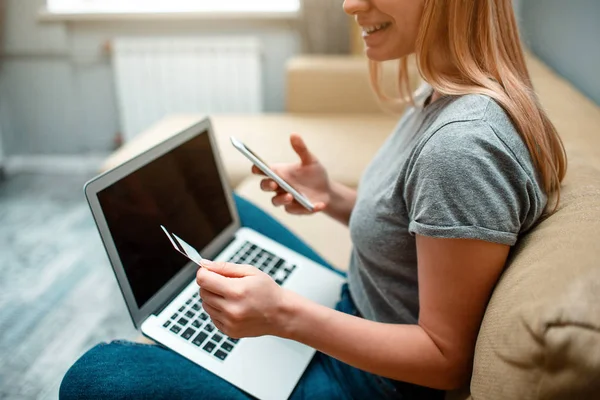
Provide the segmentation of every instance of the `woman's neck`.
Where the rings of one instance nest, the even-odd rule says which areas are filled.
[[[429,104],[433,103],[443,97],[443,95],[439,92],[434,90],[430,100]]]

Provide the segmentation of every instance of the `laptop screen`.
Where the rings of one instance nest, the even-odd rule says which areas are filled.
[[[163,225],[197,249],[201,251],[233,222],[208,134],[204,132],[154,160],[99,192],[97,196],[126,275],[139,309],[188,264],[189,260],[174,250],[159,226]]]

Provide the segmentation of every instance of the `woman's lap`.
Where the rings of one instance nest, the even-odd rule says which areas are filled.
[[[250,399],[248,395],[210,372],[173,352],[160,346],[122,341],[116,341],[110,343],[97,345],[77,361],[66,374],[60,387],[60,399],[181,399],[185,398],[218,399]],[[321,353],[316,354],[290,397],[294,400],[312,399],[381,398],[391,397],[390,386],[380,378],[349,366]],[[336,309],[345,312],[356,313],[346,286]]]
[[[159,346],[119,341],[97,345],[78,360],[65,375],[60,390],[60,399],[168,399],[188,398],[195,397],[205,399],[249,399],[248,395],[210,372],[169,350]],[[397,387],[389,381],[357,369],[317,352],[291,396],[293,400],[323,398],[333,399],[354,398],[398,398]],[[344,273],[336,270],[308,246],[270,216],[243,198],[234,196],[242,225],[250,228],[343,275]],[[351,314],[357,314],[347,288],[343,287],[337,310]]]

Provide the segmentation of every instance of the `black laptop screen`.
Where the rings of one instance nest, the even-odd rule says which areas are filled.
[[[98,199],[139,309],[189,262],[175,250],[161,229],[161,224],[200,251],[206,246],[233,222],[207,132],[206,131],[156,159],[98,193]]]

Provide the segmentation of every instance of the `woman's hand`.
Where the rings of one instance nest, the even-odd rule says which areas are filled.
[[[308,149],[300,136],[293,134],[290,138],[291,144],[294,150],[298,155],[300,159],[300,163],[281,164],[270,166],[273,171],[297,190],[307,197],[314,204],[314,212],[308,210],[295,200],[292,195],[283,190],[276,182],[269,178],[266,178],[261,181],[261,190],[268,192],[276,192],[271,202],[276,206],[284,206],[287,212],[291,214],[302,215],[310,214],[322,211],[326,209],[331,199],[331,185],[326,170]],[[253,166],[252,172],[259,175],[264,175],[257,167]]]
[[[272,278],[255,267],[247,265],[239,265],[228,263],[202,260],[203,268],[197,271],[197,279],[204,308],[217,328],[232,338],[253,337],[268,335],[282,336],[284,321],[284,304],[287,292],[278,285]]]

